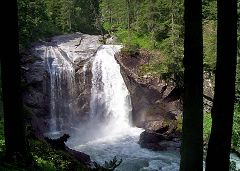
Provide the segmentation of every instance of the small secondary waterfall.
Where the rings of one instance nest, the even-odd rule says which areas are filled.
[[[50,76],[50,114],[51,112],[50,130],[51,132],[55,132],[63,129],[63,122],[67,122],[70,125],[73,120],[72,116],[73,117],[75,112],[74,103],[73,99],[75,87],[74,72],[73,65],[70,58],[56,47],[50,46],[51,47],[46,47],[44,57],[45,63]],[[69,118],[66,120],[64,118]],[[63,116],[68,115],[67,117]]]
[[[93,73],[92,82],[91,96],[90,109],[90,115],[91,119],[98,120],[96,121],[103,123],[104,121],[108,131],[108,134],[115,133],[119,133],[126,130],[126,128],[129,128],[130,121],[129,120],[132,108],[131,105],[130,96],[126,86],[120,72],[120,67],[114,58],[114,54],[120,50],[122,46],[112,45],[104,45],[98,51],[95,56],[92,65],[92,75]]]

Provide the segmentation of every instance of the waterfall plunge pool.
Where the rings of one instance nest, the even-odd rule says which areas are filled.
[[[167,151],[157,152],[142,148],[140,146],[137,142],[138,142],[140,133],[144,130],[137,128],[132,128],[125,130],[125,133],[119,134],[115,134],[115,136],[111,135],[100,138],[94,139],[84,143],[77,145],[73,145],[71,140],[66,144],[70,147],[74,149],[85,153],[89,155],[93,161],[95,161],[100,164],[104,164],[105,160],[106,161],[112,160],[116,155],[117,159],[122,159],[122,163],[114,170],[119,171],[177,171],[179,168],[180,156],[179,151]]]

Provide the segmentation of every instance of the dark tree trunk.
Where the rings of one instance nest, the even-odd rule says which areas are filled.
[[[10,27],[15,29],[9,34],[13,34],[15,39],[11,39],[11,50],[7,52],[7,57],[6,54],[1,59],[2,83],[3,108],[4,110],[4,130],[5,140],[6,154],[6,158],[12,161],[13,158],[23,161],[25,159],[27,152],[26,148],[25,133],[22,108],[21,94],[20,83],[20,58],[19,54],[18,33],[17,7],[17,3],[14,3],[11,9],[15,9],[12,12],[12,16],[11,20],[14,24]]]
[[[3,118],[3,113],[2,100],[2,84],[1,81],[2,83],[1,79],[2,81],[1,74],[1,59],[0,61],[0,122]]]
[[[185,0],[185,11],[184,15],[185,25],[184,53],[184,65],[185,69],[184,74],[184,91],[183,114],[183,130],[181,150],[181,156],[180,171],[203,171],[203,49],[202,26],[202,13],[201,0]]]
[[[217,59],[215,81],[215,92],[213,105],[212,112],[212,128],[210,138],[208,145],[208,149],[206,161],[206,171],[218,170],[227,171],[229,170],[229,159],[231,144],[231,140],[233,119],[235,88],[236,63],[237,49],[237,0],[218,0],[217,3],[218,10],[217,45]]]

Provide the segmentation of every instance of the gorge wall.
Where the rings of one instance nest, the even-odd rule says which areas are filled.
[[[120,65],[122,74],[131,96],[133,111],[133,124],[139,127],[152,130],[156,130],[162,127],[166,122],[170,122],[176,120],[181,114],[181,110],[182,106],[180,98],[182,93],[180,90],[178,94],[171,96],[170,93],[172,90],[176,90],[173,85],[169,85],[163,80],[158,77],[145,76],[141,76],[137,73],[140,66],[147,63],[149,59],[148,55],[140,52],[132,56],[128,56],[123,53],[119,53],[116,55],[116,59]]]

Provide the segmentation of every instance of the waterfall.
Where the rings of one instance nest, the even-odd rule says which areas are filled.
[[[109,135],[122,133],[130,127],[130,123],[131,109],[132,111],[130,96],[121,74],[119,65],[114,58],[114,54],[120,50],[123,47],[119,45],[102,45],[91,59],[84,63],[81,69],[82,75],[82,79],[78,79],[84,82],[75,82],[76,79],[74,61],[78,57],[72,51],[65,48],[64,51],[58,46],[45,46],[44,60],[46,68],[49,74],[50,100],[50,132],[60,131],[79,127],[80,129],[85,130],[85,128],[93,129],[94,131],[97,129],[99,133]],[[88,104],[89,104],[88,121],[83,123],[82,122],[76,123],[77,117],[81,115],[78,109],[82,107],[77,101],[78,97],[80,97],[78,93],[80,88],[81,87],[85,89],[86,77],[86,71],[89,66],[91,66],[92,77],[91,80],[90,96]]]
[[[123,160],[120,166],[116,168],[116,171],[136,170],[169,170],[176,171],[179,167],[179,156],[178,152],[163,151],[163,152],[155,152],[140,147],[138,143],[140,133],[144,130],[140,128],[131,127],[131,115],[132,109],[130,95],[120,72],[120,66],[114,58],[115,53],[119,52],[122,46],[118,45],[98,45],[98,36],[80,35],[84,38],[81,46],[75,47],[79,40],[79,33],[73,35],[61,36],[54,38],[51,42],[36,47],[36,54],[42,58],[41,69],[44,69],[44,85],[50,89],[44,94],[49,103],[50,114],[44,116],[44,124],[46,120],[51,127],[46,134],[52,138],[58,138],[63,133],[69,133],[70,137],[66,144],[69,148],[83,152],[90,155],[92,160],[97,162],[102,165],[107,161],[112,160],[114,156]]]
[[[46,46],[45,51],[44,58],[45,64],[49,74],[50,78],[50,112],[51,116],[50,123],[50,131],[53,132],[59,131],[63,129],[63,125],[69,124],[70,125],[74,118],[73,118],[75,111],[74,103],[73,99],[75,87],[75,79],[73,65],[70,57],[66,54],[62,52],[59,48],[51,46]]]
[[[126,130],[129,126],[129,117],[132,109],[131,104],[129,93],[120,72],[120,68],[119,64],[115,61],[114,54],[121,49],[121,45],[103,45],[98,51],[95,56],[92,63],[92,75],[93,73],[92,80],[91,96],[90,107],[90,115],[91,119],[95,120],[104,124],[109,136],[111,133],[118,133]]]

